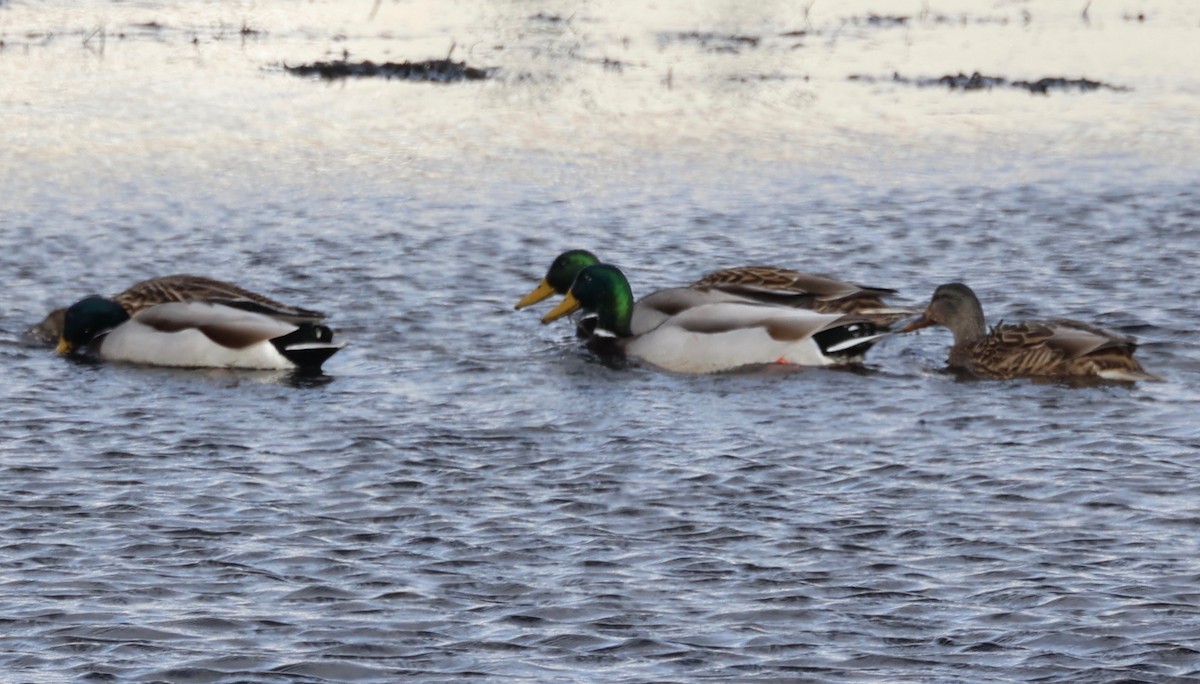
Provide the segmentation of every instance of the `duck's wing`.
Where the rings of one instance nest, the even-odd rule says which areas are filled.
[[[829,277],[772,266],[743,266],[712,272],[691,285],[692,288],[708,291],[723,291],[767,303],[810,309],[824,313],[839,313],[856,314],[868,317],[877,325],[888,326],[904,318],[919,312],[915,309],[892,306],[885,303],[882,298],[898,294],[894,289],[866,286]]]
[[[756,300],[730,292],[716,289],[670,288],[650,293],[636,302],[631,317],[630,327],[632,335],[640,335],[656,328],[664,322],[690,309],[710,304],[727,303],[758,304]]]
[[[1015,377],[1075,377],[1092,376],[1123,381],[1158,380],[1157,376],[1145,372],[1133,355],[1137,345],[1133,338],[1078,321],[1067,319],[1048,319],[1006,324],[1002,323],[993,327],[985,338],[970,349],[966,365],[976,374],[986,377],[1008,378]]]
[[[1061,349],[1072,358],[1079,357],[1110,349],[1118,349],[1131,353],[1136,349],[1136,340],[1131,337],[1079,321],[1068,319],[1050,319],[1036,322],[1050,333],[1046,343]]]
[[[882,297],[897,294],[896,289],[869,287],[825,276],[772,266],[743,266],[713,271],[698,280],[690,286],[697,289],[718,289],[753,297],[769,296],[780,297],[810,297],[814,301],[829,301],[855,297]]]
[[[315,322],[325,319],[325,313],[289,305],[230,283],[201,276],[178,274],[148,279],[137,283],[113,298],[132,314],[165,302],[213,301],[234,308],[262,314],[294,323]]]
[[[1065,319],[1049,319],[1007,323],[1001,323],[993,327],[989,333],[993,348],[1000,352],[1010,349],[1013,353],[1043,349],[1050,353],[1044,356],[1047,361],[1076,359],[1108,349],[1118,349],[1131,353],[1137,347],[1133,338],[1117,334],[1082,322]]]
[[[145,309],[134,316],[133,320],[158,332],[171,333],[189,329],[198,330],[216,344],[230,348],[242,348],[289,334],[296,330],[297,326],[280,319],[211,301],[189,301],[185,302],[169,302]]]

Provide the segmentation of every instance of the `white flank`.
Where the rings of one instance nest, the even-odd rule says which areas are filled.
[[[755,364],[781,362],[809,366],[827,366],[836,362],[822,354],[811,335],[844,318],[838,314],[821,314],[806,310],[738,303],[721,303],[698,306],[685,311],[645,334],[631,339],[625,349],[627,354],[670,371],[699,374],[718,372]],[[811,328],[811,334],[796,340],[773,339],[766,328],[773,323]],[[704,330],[705,326],[727,328],[720,332],[694,332],[685,328],[689,325]]]
[[[267,316],[220,305],[199,302],[173,303],[151,307],[110,332],[101,343],[100,354],[104,359],[173,367],[217,367],[278,370],[295,368],[294,364],[281,354],[269,340],[296,330],[297,326]],[[262,340],[241,348],[225,347],[213,341],[195,326],[214,325],[238,327]],[[163,332],[142,322],[145,316],[191,325],[174,332]]]

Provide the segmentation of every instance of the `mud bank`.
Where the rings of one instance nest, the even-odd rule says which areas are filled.
[[[870,83],[892,83],[922,87],[943,87],[952,90],[980,91],[996,88],[1011,88],[1022,89],[1034,94],[1047,94],[1052,91],[1075,91],[1084,92],[1104,89],[1114,91],[1130,91],[1130,88],[1084,78],[1044,77],[1034,81],[1026,80],[1010,80],[1004,77],[983,75],[978,72],[967,75],[960,72],[956,75],[945,75],[937,78],[921,77],[905,77],[896,72],[890,77],[879,77],[857,74],[849,76],[849,80]]]
[[[331,80],[337,79],[374,77],[443,83],[464,81],[483,80],[489,78],[494,70],[469,66],[464,62],[455,62],[448,59],[439,59],[415,62],[387,62],[378,64],[371,61],[351,62],[343,60],[326,62],[317,62],[292,66],[284,64],[284,69],[293,74],[310,77],[314,76]]]

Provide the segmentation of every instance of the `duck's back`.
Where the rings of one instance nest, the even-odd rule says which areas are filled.
[[[1133,355],[1137,345],[1132,338],[1081,322],[1068,319],[1049,319],[997,325],[979,340],[951,348],[950,366],[965,368],[980,377],[999,379],[1022,377],[1083,377],[1090,376],[1118,380],[1157,379],[1144,371]]]
[[[136,283],[115,297],[115,298],[131,315],[165,302],[186,302],[204,300],[267,315],[291,322],[316,322],[326,317],[323,313],[286,304],[227,282],[201,276],[179,274],[152,278]]]
[[[735,294],[718,290],[701,290],[680,287],[655,291],[636,302],[631,318],[630,327],[632,335],[642,335],[656,328],[669,319],[691,309],[709,304],[730,303],[757,304],[755,300]]]

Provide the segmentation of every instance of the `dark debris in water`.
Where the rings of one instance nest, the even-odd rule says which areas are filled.
[[[906,26],[910,20],[910,16],[896,15],[879,15],[872,13],[863,18],[855,18],[853,23],[861,23],[872,26],[883,27]]]
[[[793,76],[777,73],[763,73],[759,74],[734,74],[727,77],[727,81],[739,83],[754,83],[783,82],[793,80],[801,80],[806,82],[810,80],[808,76]]]
[[[617,59],[603,57],[601,58],[582,58],[583,62],[602,66],[605,70],[617,72],[622,72],[628,67],[637,66],[635,64]]]
[[[544,22],[552,24],[563,23],[567,22],[568,18],[558,14],[550,14],[543,12],[538,12],[538,13],[530,17],[531,20]]]
[[[338,79],[354,77],[375,77],[444,83],[473,80],[482,80],[491,77],[492,69],[468,66],[465,62],[454,62],[447,58],[415,62],[387,62],[378,64],[371,61],[351,62],[344,60],[325,62],[318,62],[293,66],[283,65],[287,71],[302,76],[318,76],[324,79]]]
[[[1102,89],[1117,91],[1126,91],[1130,89],[1084,78],[1072,79],[1060,77],[1045,77],[1035,81],[1023,80],[1010,80],[997,76],[988,76],[975,72],[969,76],[961,73],[954,75],[946,75],[938,78],[908,77],[895,73],[889,78],[881,78],[865,75],[852,75],[848,79],[868,83],[889,82],[920,87],[945,87],[951,90],[990,90],[994,88],[1013,88],[1022,89],[1035,94],[1047,94],[1052,90],[1087,92]]]
[[[663,34],[660,38],[663,42],[692,42],[697,44],[706,51],[717,52],[736,53],[742,48],[757,48],[761,39],[755,36],[709,32],[691,31],[667,34]]]
[[[903,15],[881,15],[873,13],[863,16],[850,17],[846,22],[853,25],[880,28],[904,27],[916,24],[931,25],[947,25],[996,24],[1005,25],[1011,22],[1008,17],[1000,16],[977,16],[962,14],[957,16],[937,13],[923,12],[915,16]]]

